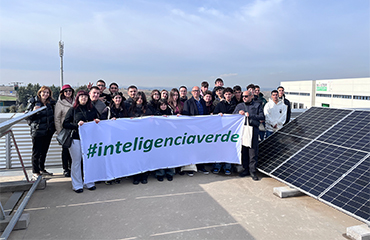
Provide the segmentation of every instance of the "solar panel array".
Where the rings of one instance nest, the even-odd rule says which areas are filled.
[[[337,109],[312,107],[285,126],[279,131],[259,144],[259,158],[258,169],[263,172],[307,194],[363,221],[370,225],[370,111],[362,111]]]

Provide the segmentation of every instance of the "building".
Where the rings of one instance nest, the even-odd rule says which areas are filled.
[[[284,86],[286,98],[290,100],[292,109],[300,109],[309,108],[312,106],[338,108],[370,108],[370,77],[365,78],[334,79],[326,80],[319,80],[297,81],[282,81],[280,86]]]

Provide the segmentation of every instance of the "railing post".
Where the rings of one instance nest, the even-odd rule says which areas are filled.
[[[6,155],[6,169],[10,169],[11,167],[11,139],[10,132],[8,132],[5,137],[5,141]]]

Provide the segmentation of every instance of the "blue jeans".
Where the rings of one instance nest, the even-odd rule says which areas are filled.
[[[267,138],[273,134],[275,132],[270,131],[266,131],[266,138]]]
[[[231,172],[232,165],[229,163],[215,163],[213,167],[214,169],[218,168],[217,169],[221,170],[223,166],[224,170],[230,170]]]

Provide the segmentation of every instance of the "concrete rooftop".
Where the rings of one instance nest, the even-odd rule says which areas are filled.
[[[206,175],[197,172],[193,177],[175,175],[172,183],[166,180],[159,182],[152,176],[148,178],[149,184],[132,185],[132,179],[124,179],[120,184],[106,185],[104,183],[96,184],[97,190],[91,191],[85,190],[80,195],[72,191],[70,179],[62,176],[62,169],[49,169],[56,174],[48,180],[46,189],[36,191],[31,198],[24,212],[30,213],[30,223],[27,229],[13,231],[8,239],[256,239],[260,240],[281,239],[345,239],[346,228],[363,223],[335,209],[308,196],[304,196],[281,199],[273,195],[273,188],[285,186],[283,183],[261,174],[262,180],[254,183],[250,177],[240,178],[236,173],[230,176],[210,174]],[[9,171],[0,172],[0,181],[13,181],[23,179],[22,171]],[[7,194],[2,194],[1,199],[3,205]]]

